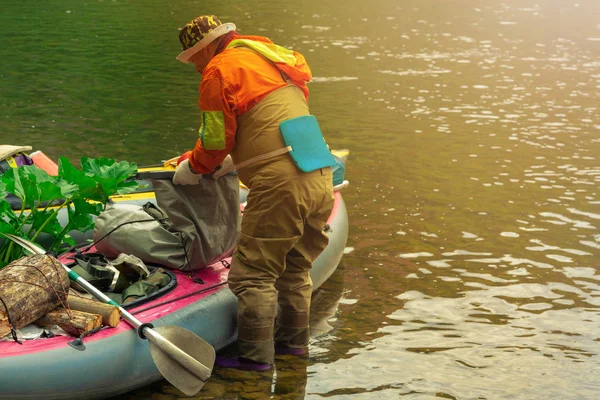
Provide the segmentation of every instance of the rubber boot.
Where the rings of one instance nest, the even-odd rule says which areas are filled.
[[[230,368],[247,371],[265,371],[269,370],[273,368],[273,364],[260,363],[242,358],[238,357],[229,357],[217,356],[215,362],[215,366],[222,368]]]
[[[275,354],[282,355],[288,355],[303,356],[308,354],[308,348],[306,347],[289,347],[282,344],[276,342],[275,345]]]

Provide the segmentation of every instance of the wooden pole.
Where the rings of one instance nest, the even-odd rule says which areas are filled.
[[[71,310],[70,312],[62,308],[57,308],[36,321],[35,324],[42,327],[50,327],[57,325],[70,335],[76,337],[80,337],[83,332],[83,334],[101,326],[102,326],[102,316],[98,314],[93,314],[81,311]]]
[[[106,326],[115,327],[120,323],[120,312],[118,307],[97,301],[71,295],[68,295],[68,304],[71,310],[81,311],[93,314],[98,314],[102,316],[102,324]]]

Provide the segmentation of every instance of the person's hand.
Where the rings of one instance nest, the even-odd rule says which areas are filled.
[[[174,175],[172,180],[173,184],[178,185],[193,185],[198,184],[200,179],[202,178],[202,174],[197,174],[194,172],[189,164],[189,160],[186,159],[179,164]]]
[[[212,174],[212,178],[216,180],[217,179],[224,175],[233,171],[235,171],[235,165],[230,155],[227,155],[226,157],[221,164],[219,169],[218,169]]]

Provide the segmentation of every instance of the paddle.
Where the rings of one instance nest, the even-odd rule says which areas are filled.
[[[138,180],[150,180],[154,179],[161,180],[165,180],[172,179],[175,173],[175,170],[155,170],[153,171],[141,171],[136,173],[133,177],[133,179]]]
[[[164,378],[181,391],[189,396],[196,394],[204,385],[210,376],[215,359],[215,350],[211,345],[187,329],[175,326],[161,326],[154,328],[150,325],[143,324],[132,315],[77,274],[61,263],[68,273],[69,278],[77,283],[96,298],[106,303],[119,307],[121,314],[125,320],[138,330],[139,337],[148,340],[151,354],[157,368]],[[33,254],[46,254],[45,250],[35,243],[11,234],[1,233]]]

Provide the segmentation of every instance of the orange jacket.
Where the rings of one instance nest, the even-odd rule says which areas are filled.
[[[245,48],[228,46],[225,50],[213,57],[204,70],[201,84],[199,101],[200,119],[199,137],[190,157],[190,164],[197,173],[206,174],[212,173],[215,169],[232,150],[236,144],[237,118],[249,110],[271,92],[287,84],[280,71],[284,72],[292,83],[301,88],[308,100],[308,89],[306,84],[311,78],[311,71],[304,57],[299,53],[274,45],[268,38],[257,36],[243,36],[235,33],[226,44],[250,45],[254,51]],[[266,52],[270,61],[255,51]]]

